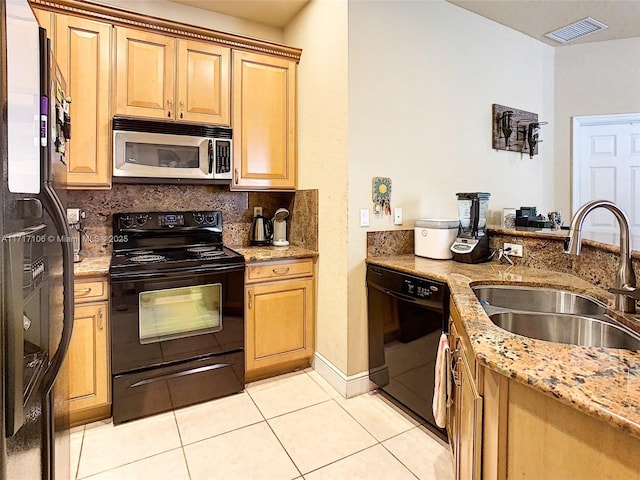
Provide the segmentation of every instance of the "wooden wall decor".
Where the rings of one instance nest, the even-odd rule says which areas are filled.
[[[537,141],[533,146],[533,152],[531,152],[530,146],[527,140],[529,130],[539,125],[537,114],[497,104],[493,104],[492,111],[493,126],[492,130],[493,148],[497,150],[504,150],[524,153],[528,153],[532,156],[538,153],[537,148]]]

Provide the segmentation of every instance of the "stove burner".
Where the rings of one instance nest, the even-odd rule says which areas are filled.
[[[199,254],[199,257],[204,258],[208,258],[222,256],[226,254],[222,251],[204,251]]]
[[[147,263],[158,262],[166,259],[164,258],[167,258],[161,255],[156,255],[144,254],[142,255],[137,255],[129,258],[129,261],[137,263]]]
[[[138,250],[134,252],[128,252],[127,255],[136,256],[150,255],[154,253],[152,250]]]
[[[188,252],[193,253],[203,253],[212,251],[216,251],[216,247],[210,246],[199,246],[197,247],[192,247],[187,249]]]

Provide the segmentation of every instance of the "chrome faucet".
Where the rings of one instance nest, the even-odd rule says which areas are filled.
[[[636,301],[631,296],[636,290],[636,280],[631,261],[630,235],[629,222],[625,213],[612,202],[605,200],[595,200],[582,205],[572,218],[569,233],[565,247],[565,252],[576,256],[580,254],[581,248],[581,229],[586,216],[593,210],[600,207],[611,211],[618,221],[620,233],[620,261],[613,288],[609,290],[616,294],[615,301],[615,309],[632,314],[636,312]]]

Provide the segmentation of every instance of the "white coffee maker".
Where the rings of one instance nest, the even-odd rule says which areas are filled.
[[[272,244],[275,246],[285,246],[289,245],[286,236],[286,220],[291,212],[285,208],[280,208],[276,210],[276,211],[272,220],[273,224],[273,237]]]

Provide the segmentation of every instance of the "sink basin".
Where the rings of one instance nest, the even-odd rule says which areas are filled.
[[[568,315],[548,313],[520,312],[501,312],[488,315],[492,322],[499,327],[516,334],[547,341],[586,346],[640,350],[640,336],[606,321],[578,315]]]
[[[533,312],[558,313],[601,317],[605,315],[607,307],[599,301],[586,296],[564,290],[547,288],[505,285],[479,285],[472,288],[474,292],[487,312],[495,311],[492,307],[497,307],[501,309],[517,310]]]

